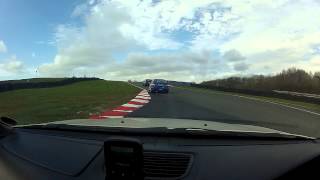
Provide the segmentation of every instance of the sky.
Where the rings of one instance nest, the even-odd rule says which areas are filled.
[[[258,74],[270,75],[291,67],[301,68],[309,72],[320,71],[320,1],[316,0],[165,0],[148,0],[144,1],[136,0],[59,0],[55,1],[47,0],[0,0],[0,80],[39,77],[50,77],[93,76],[111,80],[142,80],[148,78],[161,78],[173,80],[198,82],[236,75],[243,76]]]

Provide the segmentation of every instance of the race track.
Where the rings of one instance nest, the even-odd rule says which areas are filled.
[[[255,100],[214,91],[201,91],[183,88],[171,87],[169,94],[151,94],[151,101],[143,107],[129,114],[128,117],[168,118],[176,118],[214,121],[230,123],[234,123],[256,125],[275,129],[291,133],[295,133],[309,136],[320,137],[320,115],[291,108],[267,102]]]

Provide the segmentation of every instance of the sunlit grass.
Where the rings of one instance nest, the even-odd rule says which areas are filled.
[[[0,116],[8,116],[16,119],[19,124],[39,123],[53,121],[81,118],[88,118],[91,113],[97,113],[120,105],[128,101],[136,95],[139,91],[139,89],[124,82],[97,80],[92,81],[85,81],[63,86],[56,87],[52,88],[26,89],[11,91],[0,93]]]

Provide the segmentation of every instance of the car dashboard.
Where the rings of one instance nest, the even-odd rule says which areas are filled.
[[[51,179],[55,180],[74,179],[102,179],[166,179],[170,180],[181,179],[186,180],[197,179],[201,180],[228,179],[260,179],[290,179],[300,177],[304,178],[314,176],[314,179],[318,179],[317,168],[319,164],[320,145],[314,140],[282,140],[259,138],[224,138],[189,136],[168,136],[141,134],[137,133],[131,134],[96,132],[72,131],[16,128],[15,132],[5,137],[0,138],[0,179],[12,180],[29,179],[35,180]]]

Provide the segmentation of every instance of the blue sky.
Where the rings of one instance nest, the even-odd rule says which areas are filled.
[[[315,0],[304,1],[300,0],[250,0],[245,2],[226,0],[214,0],[192,1],[187,0],[161,1],[117,0],[69,0],[65,1],[33,0],[24,1],[18,0],[0,0],[0,79],[11,79],[33,77],[61,77],[75,75],[82,76],[90,73],[102,78],[119,80],[153,78],[161,78],[190,81],[201,81],[234,75],[271,74],[293,66],[314,72],[320,69],[320,23],[316,20],[320,19],[319,2]]]
[[[29,1],[13,0],[0,1],[0,25],[1,29],[0,34],[1,39],[5,42],[9,52],[6,55],[0,54],[2,58],[10,54],[15,54],[20,59],[24,59],[27,64],[32,65],[36,65],[47,61],[54,58],[57,52],[56,48],[48,42],[53,41],[53,35],[57,25],[65,23],[81,23],[78,19],[71,18],[70,14],[71,14],[73,10],[80,1],[72,0],[58,2],[54,1],[28,0]],[[34,54],[34,57],[31,55]]]

